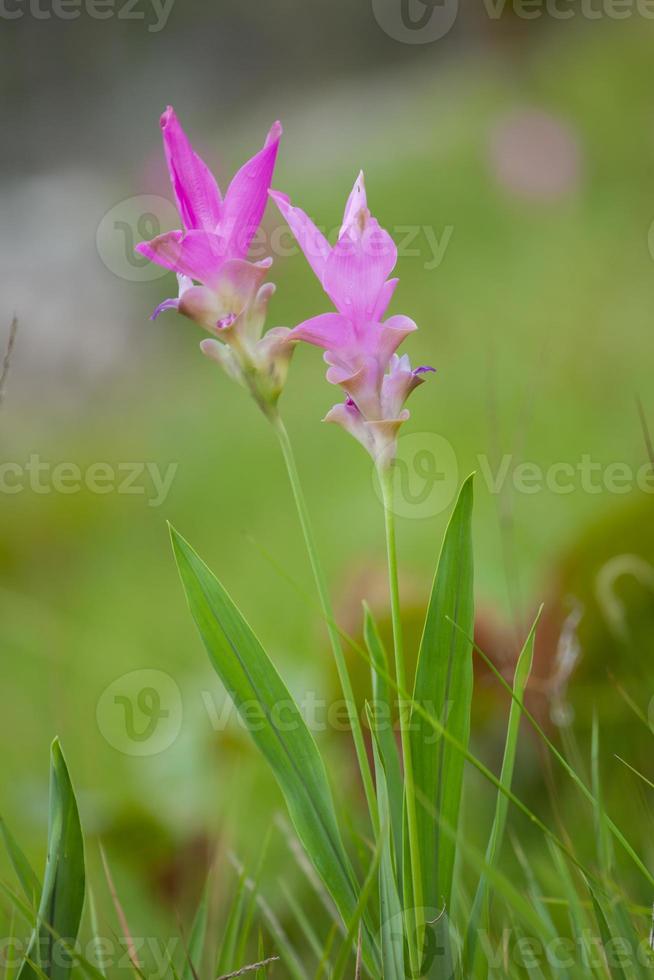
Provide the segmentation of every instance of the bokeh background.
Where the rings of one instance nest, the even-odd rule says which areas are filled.
[[[238,724],[215,722],[224,699],[185,607],[168,540],[169,520],[196,546],[236,598],[298,696],[336,697],[336,685],[283,466],[272,433],[248,397],[199,354],[197,327],[171,313],[149,322],[151,308],[176,290],[172,274],[154,278],[132,253],[134,242],[175,226],[157,122],[169,102],[223,186],[277,117],[285,129],[274,182],[328,229],[336,228],[356,172],[365,169],[371,210],[403,245],[393,312],[407,312],[422,328],[405,346],[414,361],[438,369],[413,398],[404,461],[412,490],[398,519],[407,628],[415,639],[455,484],[477,469],[475,539],[479,642],[508,673],[518,640],[541,601],[545,603],[532,703],[557,740],[576,738],[582,758],[594,710],[599,714],[612,805],[626,820],[642,821],[646,801],[615,755],[648,769],[649,745],[619,687],[648,715],[651,692],[654,614],[653,486],[634,477],[649,461],[642,415],[654,425],[652,314],[654,307],[654,94],[650,73],[654,24],[639,7],[566,4],[567,20],[546,6],[520,10],[462,3],[450,29],[433,41],[416,26],[431,7],[409,7],[414,29],[399,27],[398,3],[174,3],[165,22],[142,0],[127,15],[120,1],[103,20],[82,7],[71,20],[46,5],[7,5],[0,32],[3,101],[0,350],[16,314],[19,325],[0,415],[3,462],[112,466],[141,462],[175,470],[169,494],[155,507],[148,479],[136,479],[137,493],[58,492],[31,486],[0,494],[1,811],[38,866],[44,858],[49,740],[60,734],[80,797],[92,863],[101,837],[138,930],[173,918],[189,899],[213,849],[252,857],[280,804],[276,789]],[[283,403],[341,622],[355,636],[366,596],[385,625],[382,518],[369,460],[355,442],[320,421],[335,399],[316,350],[297,350]],[[132,671],[161,671],[172,680],[172,744],[143,754],[112,728],[110,693],[140,690]],[[291,325],[329,307],[302,256],[285,250],[275,260],[270,325]],[[496,766],[507,704],[479,664],[474,747]],[[521,463],[582,465],[593,462],[591,485],[576,472],[570,492],[516,489],[510,476]],[[337,773],[339,799],[354,821],[358,795],[347,739],[331,730],[318,736]],[[534,743],[525,737],[520,793],[547,810],[547,773]],[[266,868],[275,895],[277,875],[296,876],[283,831],[276,831]],[[442,443],[447,480],[431,494],[418,461]],[[612,463],[628,467],[618,490],[604,481]],[[506,456],[509,475],[498,493],[490,484]],[[264,226],[273,238],[283,225],[271,205]],[[362,697],[366,669],[350,654]],[[149,720],[135,701],[135,727],[144,731]]]

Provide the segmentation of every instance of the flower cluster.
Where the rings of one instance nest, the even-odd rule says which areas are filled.
[[[165,310],[174,309],[199,324],[213,336],[200,344],[204,353],[221,364],[230,376],[249,389],[265,412],[275,404],[283,387],[293,347],[288,341],[289,330],[280,327],[263,334],[268,303],[275,286],[264,281],[272,263],[271,257],[255,263],[247,260],[246,256],[263,217],[282,130],[278,121],[272,126],[262,149],[241,167],[232,180],[223,199],[216,181],[207,166],[194,151],[172,108],[168,107],[160,119],[164,148],[172,186],[183,227],[138,245],[137,250],[152,261],[177,273],[179,296],[162,301],[152,314],[153,319]]]
[[[281,394],[295,342],[304,341],[322,348],[328,366],[327,379],[343,389],[346,399],[330,411],[325,419],[340,424],[361,442],[382,469],[394,458],[399,427],[410,416],[404,402],[432,367],[412,368],[407,355],[396,354],[402,341],[418,327],[407,315],[384,317],[399,280],[390,277],[397,260],[397,249],[390,235],[378,223],[368,209],[363,174],[359,174],[347,202],[337,242],[332,246],[304,212],[291,204],[288,196],[269,190],[281,133],[280,123],[274,123],[262,149],[237,172],[223,199],[213,175],[194,151],[170,106],[161,118],[165,154],[183,228],[138,245],[138,252],[178,274],[179,297],[162,301],[152,316],[172,308],[193,320],[213,335],[200,344],[204,353],[219,363],[231,377],[247,387],[268,414]],[[336,311],[310,317],[291,330],[279,327],[264,332],[267,305],[275,285],[264,282],[273,260],[249,262],[246,255],[264,214],[268,193],[274,199]]]
[[[277,192],[270,192],[296,238],[310,265],[337,311],[318,315],[299,324],[290,332],[290,339],[306,341],[323,349],[328,368],[327,380],[345,390],[346,399],[328,413],[325,420],[340,424],[363,444],[382,469],[394,458],[398,428],[410,415],[404,404],[412,390],[424,380],[424,374],[434,369],[427,367],[412,369],[407,355],[400,357],[396,352],[403,340],[417,328],[413,320],[402,314],[383,319],[399,280],[389,277],[397,262],[397,249],[391,237],[372,216],[368,208],[364,180],[360,173],[349,196],[337,242],[333,247],[301,209],[292,206],[288,197]]]

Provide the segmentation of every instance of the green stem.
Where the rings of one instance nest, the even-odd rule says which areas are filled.
[[[417,829],[416,804],[410,736],[404,705],[399,705],[399,716],[405,787],[405,794],[413,903],[416,932],[416,948],[409,944],[413,968],[419,967],[422,956],[423,910],[424,904],[420,856]],[[396,682],[400,698],[408,689],[406,679],[399,587],[394,514],[392,469],[379,470],[379,477],[382,490],[385,514],[385,524],[394,651]]]
[[[362,780],[373,827],[376,833],[378,826],[377,804],[372,776],[357,708],[338,629],[334,617],[324,572],[319,559],[307,506],[302,489],[291,443],[285,425],[277,413],[271,420],[279,440],[286,465],[307,550],[330,640],[342,690],[346,705]]]

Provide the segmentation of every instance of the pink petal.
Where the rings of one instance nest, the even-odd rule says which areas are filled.
[[[208,286],[215,286],[219,279],[220,270],[225,261],[225,241],[219,236],[203,231],[194,230],[186,232],[176,231],[163,234],[148,242],[138,243],[136,250],[154,262],[166,268],[199,281]]]
[[[389,373],[384,376],[381,387],[381,400],[384,418],[394,418],[398,417],[407,398],[416,387],[424,382],[424,374],[434,369],[424,367],[413,370],[407,355],[399,357],[395,353],[391,360]]]
[[[206,329],[213,332],[216,330],[218,320],[224,314],[224,310],[220,304],[219,300],[214,291],[204,286],[191,286],[181,294],[178,303],[178,309],[181,314],[187,317]]]
[[[340,365],[332,365],[327,372],[327,380],[332,383],[340,384],[355,404],[366,420],[378,419],[383,415],[379,395],[383,372],[376,358],[368,356],[354,373],[348,371]]]
[[[406,315],[396,315],[389,318],[383,323],[379,325],[380,329],[372,336],[372,345],[381,363],[387,364],[394,353],[407,336],[419,328],[414,321]]]
[[[307,215],[299,208],[292,206],[288,197],[278,191],[270,191],[270,197],[274,200],[291,230],[315,275],[322,281],[326,260],[331,250],[331,246],[325,237],[318,229]]]
[[[391,301],[392,297],[399,282],[398,278],[387,279],[380,291],[377,301],[377,305],[373,314],[373,320],[377,321],[381,321]]]
[[[246,305],[252,301],[260,288],[272,263],[271,258],[258,263],[252,263],[242,259],[228,259],[221,268],[219,277],[216,287],[220,300],[226,311],[237,314],[241,312]]]
[[[276,121],[271,128],[263,148],[240,168],[232,180],[225,196],[223,215],[223,228],[230,244],[230,252],[233,257],[243,258],[247,255],[251,242],[261,223],[266,205],[279,145],[282,128],[280,123]]]
[[[162,115],[160,120],[166,157],[172,186],[184,227],[188,230],[193,229],[202,229],[212,232],[216,230],[221,217],[222,208],[220,191],[214,177],[206,165],[195,152],[177,118],[173,108],[169,106]]]
[[[360,171],[347,201],[344,213],[343,222],[339,233],[339,237],[352,226],[359,211],[363,210],[367,210],[367,199],[366,195],[363,171]]]
[[[397,249],[390,235],[381,228],[375,219],[367,218],[364,228],[350,229],[341,236],[327,259],[323,279],[323,286],[339,311],[358,325],[373,320],[385,282],[397,261]]]
[[[170,298],[161,302],[154,310],[150,316],[150,320],[154,321],[163,312],[172,309],[177,310],[179,305],[179,298]]]
[[[323,421],[340,425],[364,446],[370,454],[374,456],[374,442],[363,417],[354,403],[348,398],[345,403],[337,404],[328,412]]]
[[[306,320],[294,328],[291,332],[291,339],[302,340],[319,347],[331,350],[345,350],[350,349],[354,341],[354,334],[352,324],[344,317],[336,313],[325,313]]]

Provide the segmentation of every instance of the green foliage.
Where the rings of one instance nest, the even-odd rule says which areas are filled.
[[[473,569],[471,526],[473,490],[470,476],[463,485],[446,533],[432,589],[417,665],[413,701],[438,720],[464,749],[468,744],[473,681],[471,636],[474,628]],[[426,907],[450,909],[456,846],[442,834],[441,820],[455,828],[458,823],[465,760],[462,752],[441,737],[435,737],[434,729],[414,707],[411,717],[411,749],[414,771],[420,852],[423,869],[423,893]]]
[[[85,888],[85,871],[83,839],[75,796],[59,741],[55,738],[51,748],[48,854],[43,885],[33,935],[17,980],[30,980],[44,976],[51,980],[67,980],[72,967],[72,948],[76,940],[81,920]],[[23,863],[19,862],[21,884],[25,887],[24,879],[27,872],[28,895],[35,882]]]
[[[346,922],[351,921],[357,907],[358,891],[352,868],[341,838],[325,767],[315,742],[296,704],[260,643],[217,579],[178,533],[171,529],[173,546],[180,574],[192,614],[214,667],[238,709],[250,727],[252,737],[268,761],[283,793],[292,821],[306,851]],[[364,946],[369,962],[375,962],[370,936],[366,930],[364,937]],[[251,712],[254,708],[257,716],[253,724]],[[284,713],[283,724],[278,716],[281,709]]]

